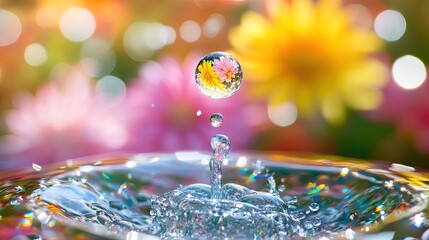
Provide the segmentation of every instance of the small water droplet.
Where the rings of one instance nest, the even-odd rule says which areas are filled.
[[[111,219],[106,216],[103,214],[98,214],[97,217],[98,222],[103,225],[106,225],[111,223]]]
[[[16,206],[14,205],[18,205],[23,201],[23,197],[18,195],[11,197],[10,201],[9,202],[10,204]]]
[[[50,219],[51,216],[46,212],[42,212],[38,214],[37,217],[39,221],[43,224],[47,224]]]
[[[73,166],[74,163],[73,160],[69,159],[65,161],[67,162],[66,163],[67,167],[69,167]]]
[[[41,171],[42,169],[43,168],[39,165],[34,163],[33,162],[32,167],[35,171]]]
[[[283,185],[279,185],[278,187],[278,191],[281,192],[285,191],[286,188],[285,185],[281,184]]]
[[[213,150],[213,151],[220,150],[224,150],[226,151],[225,155],[227,155],[231,146],[231,144],[229,139],[227,136],[220,134],[216,134],[211,140],[211,146]]]
[[[313,221],[312,220],[314,226],[317,227],[321,225],[321,220],[318,218],[314,218]]]
[[[318,203],[313,202],[313,203],[310,204],[309,207],[310,210],[315,212],[316,211],[320,210],[318,209],[320,208]]]
[[[285,204],[289,205],[293,205],[297,203],[298,203],[298,198],[295,196],[293,196],[285,202],[287,203]]]
[[[12,192],[19,193],[24,192],[25,189],[22,187],[18,185],[14,186],[7,191],[8,192]]]
[[[261,174],[265,167],[265,165],[264,165],[262,160],[257,160],[256,163],[252,164],[255,166],[255,171],[257,174]]]
[[[293,220],[298,221],[299,221],[305,218],[306,216],[304,212],[294,212],[296,213],[291,213],[291,215],[290,215]]]
[[[304,228],[309,229],[313,228],[313,224],[311,220],[306,220],[304,223]]]
[[[210,118],[210,122],[213,127],[218,127],[222,125],[223,121],[223,116],[219,113],[216,113],[212,114]]]
[[[41,235],[37,234],[30,234],[26,236],[28,240],[42,240],[43,238]]]
[[[278,192],[276,190],[276,183],[274,178],[272,175],[267,178],[268,184],[267,188],[270,193],[274,193]]]
[[[197,116],[201,116],[202,112],[201,110],[198,110],[196,113]]]
[[[139,238],[138,233],[135,231],[132,231],[128,232],[126,236],[126,240],[138,240]]]
[[[228,53],[220,52],[213,52],[203,57],[198,64],[195,71],[195,77],[197,85],[201,92],[206,95],[213,98],[227,98],[234,94],[239,88],[241,86],[243,73],[240,65],[236,59]]]

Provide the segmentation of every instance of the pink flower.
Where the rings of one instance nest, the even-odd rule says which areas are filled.
[[[252,109],[260,109],[256,105],[246,105],[240,92],[227,99],[213,99],[204,95],[199,91],[194,78],[194,71],[200,58],[191,55],[182,63],[172,57],[164,57],[158,62],[149,62],[142,67],[140,73],[140,79],[136,80],[130,87],[124,105],[128,118],[127,124],[129,139],[125,149],[136,151],[156,151],[167,152],[182,150],[199,150],[211,151],[210,140],[215,134],[220,133],[227,135],[232,143],[232,151],[249,146],[253,139],[255,127],[252,126],[252,122],[260,118],[256,112],[252,119]],[[216,112],[221,113],[225,119],[221,127],[216,128],[212,127],[209,120],[211,115]]]
[[[218,59],[214,59],[214,69],[217,74],[218,74],[219,78],[222,82],[230,82],[232,78],[234,78],[236,73],[238,72],[238,64],[232,59],[227,58],[222,56]]]
[[[370,118],[384,122],[393,122],[401,136],[411,136],[412,140],[419,151],[423,153],[429,154],[429,94],[428,96],[429,88],[429,82],[427,79],[418,89],[408,90],[404,89],[398,86],[392,79],[387,86],[383,89],[385,97],[384,96],[385,101],[379,109],[370,114]]]
[[[15,108],[7,113],[5,117],[7,127],[10,131],[10,135],[3,137],[0,147],[0,168],[7,168],[29,166],[33,163],[40,164],[109,151],[119,148],[125,141],[125,133],[114,111],[96,99],[94,85],[81,68],[74,68],[63,76],[50,82],[39,89],[34,96],[25,93],[16,97],[14,103]]]

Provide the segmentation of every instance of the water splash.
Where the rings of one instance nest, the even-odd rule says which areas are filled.
[[[223,163],[223,180],[225,184],[221,187],[222,199],[213,199],[210,186],[209,155],[194,153],[184,153],[175,155],[139,155],[116,158],[95,158],[92,163],[75,160],[73,164],[69,162],[60,168],[45,167],[40,171],[35,171],[30,167],[29,171],[3,174],[0,190],[0,212],[1,220],[0,231],[5,239],[40,235],[48,239],[51,235],[64,239],[73,239],[81,235],[103,238],[125,239],[130,235],[144,240],[150,234],[169,239],[182,235],[184,239],[200,238],[255,238],[266,238],[277,236],[281,238],[345,238],[354,234],[355,238],[365,237],[372,240],[370,233],[388,232],[400,239],[407,237],[420,238],[429,226],[428,221],[420,212],[427,208],[427,195],[429,188],[423,181],[429,178],[429,174],[400,171],[375,162],[362,164],[338,163],[326,160],[316,161],[282,155],[266,155],[228,156],[228,161]],[[276,196],[265,191],[268,180],[266,174],[273,177],[276,183],[282,184],[285,188]],[[258,165],[264,165],[257,178],[253,178]],[[325,188],[317,192],[312,190],[323,183]],[[216,221],[220,221],[219,228],[210,229]],[[197,224],[205,216],[205,222]],[[345,175],[344,166],[349,169]],[[242,186],[231,182],[240,182]]]
[[[210,165],[211,175],[210,179],[212,195],[212,198],[218,199],[222,198],[221,187],[222,189],[222,164],[224,159],[225,159],[229,152],[231,145],[229,138],[225,135],[217,134],[211,140],[211,146],[213,150],[213,154],[210,160]]]

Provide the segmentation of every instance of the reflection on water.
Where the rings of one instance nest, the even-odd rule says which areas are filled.
[[[0,191],[0,231],[5,238],[24,236],[30,239],[64,239],[74,237],[85,239],[98,239],[102,237],[117,239],[136,239],[149,237],[151,224],[151,206],[158,196],[162,196],[167,192],[196,183],[208,184],[210,176],[209,155],[192,152],[183,153],[156,155],[147,154],[106,157],[68,161],[59,166],[46,167],[15,172],[3,173]],[[223,162],[223,184],[232,183],[239,184],[251,190],[275,193],[285,202],[292,219],[306,219],[299,222],[286,237],[299,238],[304,230],[312,229],[311,235],[319,237],[355,239],[375,239],[402,239],[406,237],[420,238],[428,234],[429,222],[426,217],[429,174],[417,171],[409,167],[396,164],[358,162],[331,157],[304,157],[268,154],[264,155],[248,154],[231,156]],[[227,190],[234,193],[238,191],[234,185],[230,184]],[[205,185],[199,185],[197,193],[204,194]]]

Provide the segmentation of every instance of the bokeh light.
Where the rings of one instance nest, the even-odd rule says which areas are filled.
[[[376,33],[379,37],[388,41],[394,41],[398,40],[402,37],[406,30],[406,21],[404,17],[400,12],[393,10],[386,10],[378,14],[374,22],[374,29]]]
[[[12,44],[17,41],[21,33],[22,29],[22,27],[20,19],[13,13],[9,11],[0,8],[0,46],[7,46]]]
[[[215,37],[221,30],[224,26],[225,22],[225,18],[223,15],[216,13],[211,15],[210,15],[206,22],[203,25],[202,31],[205,36],[211,38]]]
[[[160,39],[162,43],[166,45],[174,43],[176,39],[176,31],[170,26],[163,26],[160,31]]]
[[[47,29],[53,27],[58,24],[58,21],[60,17],[60,14],[56,8],[49,6],[43,6],[37,11],[35,20],[36,20],[37,25],[41,27],[42,28]]]
[[[32,43],[25,48],[24,57],[25,61],[30,65],[33,66],[39,66],[43,65],[46,61],[48,57],[48,54],[46,48],[42,45],[38,43]]]
[[[85,71],[92,76],[99,77],[107,75],[112,72],[116,65],[116,55],[112,48],[112,44],[108,41],[103,39],[90,39],[84,43],[82,47],[80,52],[80,56],[82,60]]]
[[[269,105],[268,108],[268,116],[271,121],[275,124],[282,127],[290,126],[291,125],[296,121],[297,117],[297,110],[296,105],[290,102],[287,102],[279,105]]]
[[[373,18],[371,14],[371,13],[367,7],[361,4],[348,4],[345,8],[350,15],[352,22],[355,26],[358,26],[364,29],[370,30],[372,28],[373,22]]]
[[[199,24],[196,21],[190,20],[183,22],[180,27],[180,35],[184,41],[191,43],[196,41],[200,38],[201,34],[201,28]]]
[[[425,80],[427,75],[425,66],[423,62],[418,58],[414,56],[410,55],[406,55],[397,59],[394,63],[392,69],[393,78],[396,83],[400,86],[405,89],[414,89],[419,87]]]
[[[72,7],[65,11],[62,15],[60,19],[60,31],[65,37],[71,41],[77,42],[81,42],[86,40],[90,38],[93,34],[95,30],[96,26],[95,18],[92,13],[88,10],[84,8],[80,7]]]
[[[122,102],[126,95],[126,88],[125,84],[122,80],[117,77],[108,75],[102,78],[98,81],[96,85],[96,89],[97,99],[111,106],[114,106],[119,104]]]
[[[175,31],[170,27],[157,22],[149,23],[140,21],[142,22],[136,22],[129,26],[125,32],[123,42],[124,48],[128,55],[133,59],[137,61],[144,61],[151,57],[155,50],[158,50],[162,48],[166,45],[174,42],[176,37]]]

